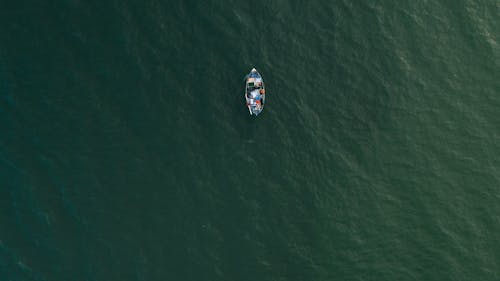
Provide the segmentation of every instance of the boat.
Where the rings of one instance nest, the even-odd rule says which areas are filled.
[[[246,104],[248,108],[250,115],[259,115],[262,111],[264,107],[265,101],[265,87],[263,79],[259,72],[254,68],[253,68],[247,76],[245,83],[245,94]]]

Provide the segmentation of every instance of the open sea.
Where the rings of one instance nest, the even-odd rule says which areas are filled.
[[[368,1],[335,0],[173,1],[22,0],[0,3],[0,281],[178,281],[293,281],[353,280],[500,281],[500,0]],[[258,117],[250,116],[245,106],[243,78],[255,66],[266,81],[266,107]]]

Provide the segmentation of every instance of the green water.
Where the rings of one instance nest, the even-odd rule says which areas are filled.
[[[121,280],[500,280],[500,3],[494,0],[464,1],[310,1],[87,1],[69,0],[0,4],[0,280]],[[266,109],[256,118],[245,109],[243,77],[255,66],[266,81]]]

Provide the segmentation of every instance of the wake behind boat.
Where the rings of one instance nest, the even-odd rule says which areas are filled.
[[[245,84],[245,96],[246,102],[250,115],[257,115],[261,113],[264,107],[265,101],[265,87],[264,82],[259,72],[255,68],[254,67],[247,76]]]

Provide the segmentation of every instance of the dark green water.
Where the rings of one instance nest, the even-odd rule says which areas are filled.
[[[276,1],[67,1],[0,4],[0,280],[197,280],[500,280],[500,2],[494,0],[418,1]],[[248,115],[243,99],[243,78],[254,65],[266,80],[267,100],[265,111],[256,118]]]

